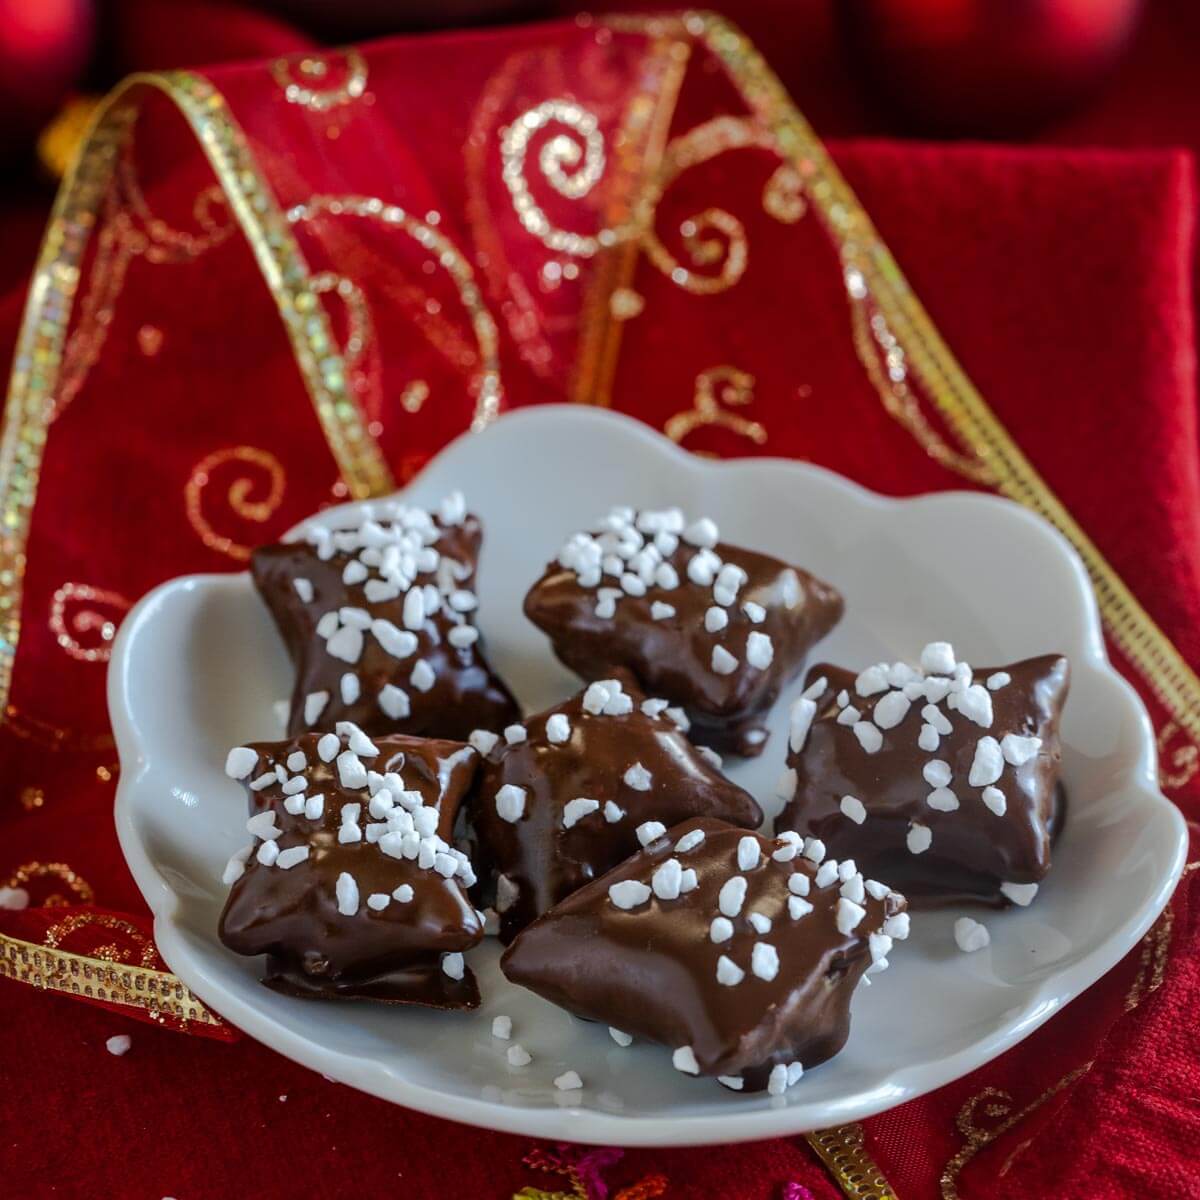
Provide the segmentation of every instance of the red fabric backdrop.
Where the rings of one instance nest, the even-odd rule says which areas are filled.
[[[622,221],[651,161],[675,59],[652,38],[572,24],[381,43],[367,49],[365,97],[318,112],[293,102],[268,63],[209,72],[243,126],[282,208],[307,205],[294,222],[314,271],[337,271],[355,285],[327,301],[336,336],[360,339],[351,385],[398,480],[469,421],[490,352],[484,310],[495,321],[505,406],[574,397],[609,403],[677,433],[700,388],[734,377],[745,404],[722,409],[757,425],[700,429],[683,437],[697,451],[804,456],[894,494],[965,485],[886,412],[855,354],[838,264],[812,212],[801,212],[773,154],[755,147],[714,152],[670,182],[657,211],[659,251],[579,259],[551,250],[523,225],[501,176],[500,128],[547,99],[567,97],[597,116],[609,149],[604,172],[580,202],[534,189],[552,224],[583,232]],[[32,533],[0,803],[0,884],[28,863],[68,864],[27,881],[35,906],[57,899],[133,914],[144,911],[114,845],[103,686],[106,629],[145,588],[180,571],[238,569],[240,548],[270,538],[344,489],[247,246],[207,188],[213,180],[176,116],[160,103],[146,113],[114,226],[132,229],[98,277],[126,269],[109,316],[78,326],[71,378],[49,437]],[[1200,665],[1200,543],[1191,284],[1193,169],[1185,154],[943,148],[872,143],[835,144],[835,156],[956,354],[1014,437],[1189,661]],[[333,1086],[250,1043],[188,1037],[1,980],[0,1159],[11,1195],[200,1196],[291,1193],[509,1196],[523,1186],[566,1188],[524,1140],[449,1126]],[[1016,1051],[946,1090],[867,1123],[869,1147],[900,1196],[1200,1195],[1189,1165],[1200,1156],[1195,1056],[1186,1019],[1200,991],[1190,875],[1167,918],[1125,964]],[[585,1158],[584,1177],[673,1196],[776,1196],[792,1180],[822,1197],[838,1194],[802,1139],[750,1146]],[[742,230],[690,274],[718,278],[732,239],[744,238],[745,268],[725,289],[697,292],[671,276],[686,256],[687,220],[719,206]],[[708,54],[694,48],[666,134],[672,139],[746,108]],[[319,196],[382,196],[447,241],[448,268],[416,236],[320,208]],[[1197,815],[1196,750],[1157,707],[1166,783],[1187,814]],[[0,914],[0,931],[38,941],[63,909]],[[618,290],[642,311],[611,320],[613,290]],[[112,1059],[103,1041],[129,1031],[133,1050]],[[92,931],[66,947],[92,951],[112,933]],[[149,209],[192,236],[170,237],[146,217]],[[461,261],[478,281],[480,299],[462,291]],[[333,57],[329,87],[355,65]],[[301,1130],[306,1153],[279,1155]]]

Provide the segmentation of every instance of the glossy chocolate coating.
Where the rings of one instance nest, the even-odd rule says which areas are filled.
[[[834,857],[853,857],[864,871],[903,891],[912,905],[968,900],[999,906],[1010,903],[999,890],[1002,883],[1027,884],[1041,882],[1051,866],[1051,844],[1062,822],[1065,802],[1059,785],[1060,759],[1059,723],[1069,684],[1068,661],[1060,655],[1048,655],[997,668],[976,668],[975,679],[980,683],[999,671],[1008,672],[1012,682],[990,693],[994,717],[989,729],[956,712],[945,712],[953,727],[932,753],[918,746],[924,701],[915,701],[899,725],[883,731],[883,748],[867,755],[849,726],[837,724],[836,696],[842,688],[867,718],[881,696],[856,696],[854,671],[823,664],[810,668],[807,683],[825,677],[828,683],[802,750],[789,753],[788,763],[796,772],[796,792],[779,817],[775,828],[820,838]],[[988,734],[999,740],[1008,733],[1042,738],[1041,750],[1020,768],[1006,763],[997,785],[1008,803],[1004,815],[995,814],[982,802],[982,787],[969,786],[968,780],[978,740]],[[950,788],[960,800],[958,810],[933,810],[926,801],[933,789],[921,772],[931,758],[946,761],[952,770]],[[906,835],[913,820],[932,832],[931,848],[915,855],[907,848]],[[858,798],[868,811],[864,823],[855,825],[838,807],[846,794]]]
[[[747,831],[703,817],[678,826],[599,879],[576,892],[525,929],[504,954],[500,964],[506,977],[576,1014],[674,1048],[691,1046],[702,1075],[743,1076],[746,1090],[761,1090],[773,1065],[798,1061],[807,1069],[835,1055],[849,1033],[849,1003],[852,992],[871,960],[867,934],[879,932],[886,918],[904,910],[903,896],[865,897],[866,914],[852,932],[840,933],[835,920],[840,884],[817,888],[814,864],[800,856],[782,863],[770,857],[783,843],[752,834],[761,849],[758,865],[739,872],[738,847]],[[627,879],[650,885],[655,869],[671,856],[697,873],[698,885],[675,900],[652,897],[630,909],[617,908],[609,894],[611,885]],[[730,939],[715,944],[709,934],[724,883],[737,873],[747,878],[747,891]],[[789,911],[789,877],[797,870],[809,875],[811,912],[794,920]],[[780,968],[772,980],[761,979],[750,967],[754,943],[765,942],[776,948]],[[734,987],[719,983],[716,973],[719,956],[727,956],[746,973]],[[695,849],[676,851],[681,836],[702,829],[705,840]],[[747,918],[756,911],[773,922],[766,933],[756,931]]]
[[[500,936],[506,942],[539,914],[640,849],[637,826],[655,820],[668,827],[695,816],[710,815],[750,829],[762,823],[762,811],[751,795],[731,782],[689,742],[669,716],[649,716],[640,708],[645,698],[630,675],[621,672],[619,679],[634,705],[628,715],[594,715],[583,709],[583,693],[526,721],[527,740],[510,745],[502,739],[484,761],[468,813],[479,844],[475,859],[496,872]],[[525,811],[519,820],[510,823],[497,813],[497,792],[506,784],[526,789]],[[563,826],[563,806],[578,797],[594,799],[601,806],[568,829]],[[571,725],[568,741],[556,745],[547,738],[547,720],[556,713],[565,716]],[[638,762],[651,774],[648,790],[636,790],[624,781],[625,772]],[[605,818],[604,807],[611,800],[625,813],[614,823]]]
[[[692,724],[692,739],[722,752],[750,756],[760,754],[767,740],[763,719],[783,688],[798,674],[811,647],[837,624],[844,608],[837,590],[808,573],[767,555],[721,542],[712,548],[722,561],[742,567],[748,578],[727,610],[728,625],[715,634],[705,630],[705,612],[715,604],[713,588],[690,582],[686,566],[697,548],[680,539],[677,549],[663,559],[674,567],[681,584],[669,590],[651,585],[643,596],[624,595],[617,603],[615,617],[596,616],[597,589],[582,587],[574,571],[553,561],[525,598],[524,609],[528,618],[548,635],[559,660],[585,679],[604,678],[619,666],[632,671],[647,692],[684,707]],[[773,659],[764,670],[747,663],[747,638],[756,630],[772,639]],[[713,648],[720,644],[739,661],[732,674],[718,674],[712,667]],[[766,611],[761,623],[752,623],[742,608],[746,602],[760,604]],[[650,610],[656,602],[673,605],[675,615],[655,621]],[[613,586],[617,580],[605,575],[601,586]]]
[[[462,883],[406,859],[391,857],[366,839],[342,845],[337,838],[344,803],[361,803],[361,826],[369,823],[367,790],[343,788],[334,762],[322,763],[317,751],[318,734],[304,734],[284,742],[252,744],[260,759],[246,782],[260,777],[298,749],[306,755],[306,794],[324,796],[324,813],[317,819],[288,813],[281,782],[256,791],[248,788],[250,815],[271,809],[282,835],[276,840],[280,849],[309,844],[309,858],[287,869],[262,865],[252,854],[233,886],[220,920],[220,939],[233,951],[247,956],[268,955],[266,985],[289,994],[323,998],[368,999],[451,1008],[476,1007],[480,997],[470,969],[457,981],[441,970],[441,955],[474,947],[483,937],[482,925]],[[407,788],[421,794],[424,804],[439,808],[437,833],[449,842],[459,806],[473,779],[479,756],[460,743],[395,736],[375,739],[380,755],[362,762],[378,772],[399,771]],[[352,917],[339,912],[335,886],[342,871],[352,874],[359,887],[359,909]],[[414,890],[408,903],[393,900],[380,912],[366,905],[369,894],[392,892],[405,883]]]
[[[287,731],[293,735],[307,728],[332,729],[337,721],[350,720],[371,734],[392,732],[464,740],[474,728],[500,728],[520,716],[517,705],[502,680],[490,669],[479,641],[468,647],[451,646],[446,637],[455,624],[443,606],[417,632],[418,649],[408,658],[398,659],[389,654],[374,636],[366,634],[360,659],[353,665],[331,656],[315,627],[325,613],[348,606],[362,609],[403,629],[404,596],[384,601],[368,602],[362,584],[343,583],[343,571],[354,555],[342,551],[323,561],[311,544],[299,541],[258,548],[252,555],[250,572],[284,639],[296,672]],[[441,525],[436,550],[457,564],[456,586],[472,590],[482,535],[479,519],[468,514],[460,525]],[[411,715],[399,719],[388,716],[379,705],[378,696],[386,683],[399,687],[408,695]],[[311,692],[329,692],[329,701],[313,725],[305,723],[305,699]],[[416,660],[424,659],[433,670],[433,686],[423,693],[409,682]],[[344,703],[339,683],[347,671],[359,676],[361,688],[357,701]],[[293,584],[297,578],[309,580],[314,591],[312,601],[302,601]],[[434,582],[433,574],[418,577],[423,582]]]

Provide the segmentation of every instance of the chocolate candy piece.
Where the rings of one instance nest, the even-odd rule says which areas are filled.
[[[680,1071],[718,1076],[733,1089],[780,1091],[841,1048],[849,1032],[849,998],[867,966],[883,969],[893,938],[908,936],[904,898],[858,874],[853,865],[804,857],[798,839],[768,839],[707,817],[680,824],[601,878],[580,889],[525,929],[505,952],[500,966],[507,977],[576,1014],[668,1046]]]
[[[515,727],[493,747],[473,736],[474,743],[487,753],[469,813],[479,847],[475,857],[497,873],[496,907],[500,915],[501,938],[506,942],[538,915],[639,849],[653,822],[664,828],[698,815],[712,815],[751,829],[763,821],[760,807],[749,794],[725,778],[710,760],[713,752],[693,748],[665,709],[665,701],[646,700],[630,675],[623,672],[619,678],[595,682],[570,700]]]
[[[302,540],[256,549],[250,562],[254,581],[284,638],[297,671],[287,731],[333,728],[337,721],[350,720],[371,733],[399,732],[464,740],[473,728],[499,728],[517,718],[519,711],[505,684],[488,668],[475,628],[475,570],[482,537],[479,519],[462,511],[461,495],[444,501],[438,514],[396,502],[376,505],[375,517],[333,532],[311,525]]]
[[[370,741],[357,727],[343,723],[336,734],[305,734],[287,741],[239,747],[230,753],[226,771],[248,784],[253,844],[230,862],[224,879],[234,884],[219,923],[222,942],[240,955],[268,955],[266,985],[299,996],[375,1000],[450,1008],[476,1008],[480,996],[473,976],[462,960],[462,952],[482,940],[483,926],[465,891],[476,881],[468,859],[448,844],[459,805],[474,776],[479,756],[469,747],[457,743],[395,736]]]
[[[768,736],[762,720],[784,686],[799,672],[812,645],[831,630],[842,614],[842,598],[833,588],[804,571],[760,553],[719,542],[717,527],[705,518],[688,525],[679,508],[653,512],[614,508],[596,534],[574,534],[525,598],[525,614],[550,637],[557,657],[586,680],[610,675],[614,667],[628,667],[647,690],[684,707],[692,723],[693,739],[723,752],[752,756],[761,752]]]
[[[834,856],[852,855],[862,868],[902,889],[912,902],[967,899],[994,905],[1029,903],[1050,866],[1051,842],[1061,823],[1059,719],[1068,689],[1068,662],[1057,654],[973,672],[965,663],[956,663],[951,646],[936,642],[922,654],[925,674],[904,664],[878,664],[859,674],[829,665],[813,666],[808,675],[811,696],[793,707],[793,736],[787,763],[796,773],[794,796],[777,821],[777,827],[820,838]]]

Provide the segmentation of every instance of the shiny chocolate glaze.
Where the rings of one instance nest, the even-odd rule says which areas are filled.
[[[764,1088],[771,1066],[799,1061],[805,1070],[835,1055],[848,1037],[850,996],[872,958],[867,939],[906,907],[902,895],[864,898],[865,915],[851,933],[840,933],[835,920],[840,882],[817,888],[815,864],[799,855],[783,863],[771,858],[784,844],[706,817],[680,824],[599,879],[578,890],[525,929],[505,952],[500,965],[506,977],[576,1014],[676,1049],[690,1045],[702,1075],[742,1076],[746,1091]],[[608,892],[613,883],[634,879],[650,886],[656,868],[671,857],[697,874],[697,887],[675,899],[651,898],[629,909],[618,908]],[[738,873],[747,879],[745,898],[729,939],[715,944],[709,934],[724,883]],[[789,877],[798,870],[808,875],[811,911],[797,920],[789,913]],[[775,947],[779,971],[770,981],[752,972],[751,951],[757,941]],[[740,983],[728,987],[717,980],[717,962],[724,954],[746,973]],[[761,850],[758,865],[739,871],[738,844],[749,835]],[[704,831],[704,841],[692,850],[676,850],[681,837],[694,830]],[[771,919],[770,930],[758,933],[747,919],[754,912]]]
[[[1010,902],[999,890],[1002,883],[1029,884],[1041,881],[1051,866],[1051,845],[1066,812],[1060,781],[1059,721],[1070,683],[1067,658],[1051,654],[996,668],[975,669],[977,683],[1003,670],[1012,681],[992,692],[993,723],[988,729],[941,705],[953,728],[932,753],[918,747],[924,700],[915,701],[899,725],[883,731],[883,748],[867,755],[850,726],[837,723],[836,697],[843,688],[867,719],[881,697],[855,695],[856,672],[825,664],[811,667],[806,681],[828,680],[803,748],[788,755],[788,765],[796,771],[795,794],[777,819],[776,828],[820,838],[834,857],[853,857],[864,871],[903,891],[914,906],[966,899],[1000,907]],[[982,802],[982,788],[967,783],[979,738],[988,734],[999,740],[1009,733],[1042,738],[1041,750],[1020,768],[1006,763],[997,786],[1006,796],[1007,812],[998,816]],[[931,809],[926,800],[933,789],[923,776],[923,768],[932,758],[948,762],[960,808],[950,812]],[[915,855],[907,848],[906,837],[912,820],[931,830],[931,848]],[[847,794],[861,801],[868,815],[860,826],[843,814],[839,804]]]
[[[251,574],[284,639],[296,672],[288,725],[290,735],[308,728],[332,729],[337,721],[351,720],[369,733],[399,733],[464,740],[474,728],[499,729],[519,716],[517,705],[503,681],[490,669],[479,641],[468,647],[453,647],[446,638],[455,624],[472,622],[473,612],[453,619],[444,604],[417,632],[417,649],[409,658],[395,659],[370,632],[365,636],[360,660],[354,665],[331,656],[315,627],[325,613],[348,606],[362,609],[403,629],[404,595],[391,600],[370,602],[362,584],[344,584],[343,571],[354,555],[341,551],[322,561],[313,545],[300,541],[258,548],[251,557]],[[455,563],[454,586],[473,590],[482,534],[479,519],[468,514],[460,525],[441,525],[436,548],[444,559]],[[412,708],[408,717],[392,718],[380,707],[379,694],[386,683],[403,689]],[[433,686],[425,692],[412,685],[409,677],[417,660],[424,659],[433,670]],[[329,701],[313,724],[305,722],[305,698],[314,692],[328,692]],[[360,677],[360,695],[353,703],[344,703],[340,680],[349,671]],[[297,578],[308,580],[314,592],[311,601],[302,601],[293,584]],[[436,582],[434,573],[417,577],[422,582]]]
[[[441,955],[474,947],[484,935],[481,922],[460,878],[446,878],[414,861],[390,856],[366,839],[344,844],[337,840],[343,804],[360,803],[363,831],[370,821],[367,788],[343,788],[335,762],[324,763],[317,752],[318,734],[304,734],[286,741],[251,745],[260,758],[246,784],[269,773],[298,749],[307,758],[305,794],[324,796],[324,812],[316,820],[287,812],[282,784],[277,781],[258,791],[248,788],[250,814],[273,811],[281,849],[308,844],[309,858],[287,869],[260,864],[252,853],[232,888],[218,926],[222,942],[239,955],[268,955],[265,983],[276,990],[307,997],[377,1000],[449,1008],[476,1007],[479,993],[469,968],[455,981],[441,969]],[[399,772],[407,789],[420,793],[424,804],[438,808],[437,833],[449,842],[458,808],[475,774],[479,756],[461,743],[393,736],[374,739],[380,755],[361,759],[370,770]],[[359,909],[352,917],[339,912],[335,885],[341,872],[349,872],[359,885]],[[378,912],[367,905],[369,894],[392,892],[405,883],[414,890],[407,904],[394,900]]]
[[[728,780],[681,732],[669,715],[649,715],[641,709],[646,699],[628,672],[617,676],[633,707],[627,715],[593,715],[582,706],[587,689],[564,703],[525,721],[526,740],[508,745],[503,738],[485,759],[468,812],[479,847],[475,852],[478,867],[489,866],[497,875],[496,908],[500,915],[500,937],[507,943],[530,921],[640,848],[637,827],[652,820],[668,827],[692,817],[710,815],[747,828],[756,828],[763,819],[760,807],[748,793]],[[524,814],[513,823],[497,812],[497,792],[507,784],[526,789]],[[577,798],[596,799],[600,808],[564,829],[564,805]],[[570,727],[569,739],[559,745],[548,740],[546,723],[555,713],[566,717]],[[651,774],[647,790],[636,790],[623,777],[638,762]],[[616,822],[605,819],[605,802],[617,804],[623,814]]]
[[[748,577],[727,611],[728,624],[716,634],[705,630],[705,612],[715,604],[713,588],[690,582],[686,567],[697,548],[680,539],[677,549],[663,559],[674,567],[681,584],[670,590],[651,585],[644,596],[623,595],[611,619],[596,614],[598,590],[581,586],[574,571],[553,561],[525,597],[524,610],[529,619],[547,634],[559,659],[586,680],[607,677],[616,666],[630,669],[647,691],[684,707],[690,719],[692,739],[722,752],[754,757],[766,744],[765,716],[783,688],[798,674],[811,647],[835,626],[844,611],[840,593],[812,575],[764,554],[720,542],[712,550],[724,563],[739,565]],[[770,637],[774,658],[764,670],[750,665],[746,657],[748,635],[755,631]],[[718,674],[712,667],[713,648],[719,644],[737,659],[739,666],[731,674]],[[751,621],[742,607],[748,602],[763,606],[766,614],[760,624]],[[655,621],[650,613],[655,602],[673,605],[675,614]],[[601,586],[613,586],[617,580],[605,575]]]

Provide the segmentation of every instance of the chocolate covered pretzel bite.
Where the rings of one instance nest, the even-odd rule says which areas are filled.
[[[722,752],[751,756],[761,752],[768,734],[762,721],[781,690],[801,669],[809,649],[835,626],[842,613],[842,598],[832,587],[804,571],[769,556],[721,542],[716,524],[707,517],[688,523],[679,508],[651,512],[615,507],[594,531],[573,534],[525,598],[525,614],[550,637],[556,656],[586,680],[607,677],[615,667],[629,668],[647,691],[683,707],[691,721],[693,738]]]
[[[707,817],[679,824],[651,841],[642,851],[573,894],[528,926],[510,945],[500,963],[506,977],[582,1017],[607,1024],[620,1045],[633,1033],[669,1047],[678,1071],[714,1076],[729,1089],[782,1093],[811,1068],[837,1054],[849,1034],[849,998],[865,971],[884,970],[893,942],[909,933],[904,898],[877,881],[863,878],[853,862],[825,859],[818,844],[789,833],[772,840]]]
[[[902,888],[911,901],[970,899],[995,906],[1031,903],[1051,864],[1051,844],[1064,820],[1065,796],[1060,786],[1059,722],[1070,680],[1067,658],[1052,654],[978,672],[956,658],[948,642],[926,645],[918,665],[878,663],[859,673],[825,664],[811,668],[808,689],[792,708],[788,765],[792,774],[782,788],[793,796],[778,819],[777,828],[817,838],[835,855],[852,855],[864,869]]]
[[[287,728],[292,735],[307,729],[332,729],[338,721],[352,721],[371,734],[397,732],[462,740],[475,728],[501,728],[520,714],[508,689],[486,664],[474,619],[478,603],[474,587],[482,530],[478,518],[466,512],[461,494],[455,493],[443,502],[436,513],[396,501],[375,504],[372,516],[354,516],[350,526],[330,530],[314,523],[304,527],[298,540],[257,549],[250,558],[253,579],[285,641],[297,671]]]
[[[335,732],[234,748],[228,755],[226,773],[246,783],[251,815],[245,826],[255,840],[230,860],[223,881],[233,886],[220,920],[220,939],[237,954],[268,957],[264,983],[275,990],[304,997],[371,1000],[449,1008],[472,1008],[479,1004],[478,986],[461,953],[481,941],[484,927],[465,890],[476,882],[471,863],[450,841],[458,807],[475,773],[479,755],[465,744],[397,736],[372,740],[355,725],[343,721]]]
[[[530,921],[637,850],[665,828],[695,816],[714,816],[747,828],[757,828],[764,816],[753,798],[722,775],[714,751],[692,746],[681,730],[687,719],[661,699],[646,699],[629,674],[595,682],[563,704],[507,728],[502,737],[477,730],[470,741],[484,756],[479,785],[468,807],[481,870],[488,865],[496,874],[496,902],[502,939],[508,941]]]

